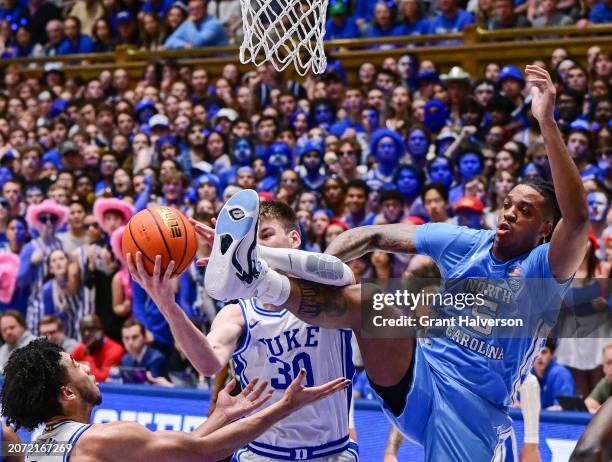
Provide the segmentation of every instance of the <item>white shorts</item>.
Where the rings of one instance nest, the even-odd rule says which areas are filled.
[[[351,447],[342,452],[333,455],[315,459],[309,459],[308,462],[359,462],[359,457],[357,451]],[[235,453],[230,462],[284,462],[279,459],[275,459],[264,456],[258,455],[246,448],[243,448]]]

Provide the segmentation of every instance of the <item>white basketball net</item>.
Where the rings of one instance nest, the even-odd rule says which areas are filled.
[[[323,47],[323,38],[325,31],[326,12],[329,0],[241,0],[244,39],[240,49],[240,61],[244,64],[251,62],[257,67],[268,61],[272,63],[275,69],[281,72],[293,62],[298,73],[303,76],[310,72],[317,74],[323,73],[326,67],[326,59]]]

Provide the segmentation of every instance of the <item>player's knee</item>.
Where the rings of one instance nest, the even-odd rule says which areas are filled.
[[[600,444],[596,442],[587,442],[579,441],[579,442],[575,449],[570,458],[570,462],[598,462],[603,461],[602,456],[603,456],[602,449]]]

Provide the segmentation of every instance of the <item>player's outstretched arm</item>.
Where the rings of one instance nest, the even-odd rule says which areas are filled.
[[[398,223],[400,224],[377,225],[365,226],[351,229],[342,233],[332,241],[324,253],[336,256],[344,262],[353,260],[363,255],[376,250],[395,253],[412,253],[416,252],[414,241],[414,231],[416,226],[410,223]]]
[[[165,273],[161,275],[161,256],[156,256],[155,265],[153,275],[149,275],[144,266],[141,251],[135,255],[135,263],[131,253],[126,256],[128,268],[133,279],[146,291],[170,325],[171,331],[178,345],[198,372],[206,376],[212,376],[224,367],[229,361],[243,332],[244,322],[240,308],[236,305],[229,305],[222,309],[214,320],[208,337],[195,326],[176,302],[170,280],[175,263],[171,261]]]
[[[293,412],[309,404],[324,398],[347,387],[350,381],[340,377],[321,386],[305,388],[302,384],[306,373],[303,369],[286,391],[281,400],[250,416],[227,425],[205,436],[197,436],[197,430],[192,433],[168,431],[152,432],[145,427],[136,423],[126,422],[118,422],[96,425],[83,434],[75,449],[75,454],[90,456],[92,460],[111,461],[121,460],[127,462],[149,460],[159,462],[173,462],[192,461],[196,462],[215,461],[230,455],[236,450],[253,440],[275,423],[288,416]]]
[[[570,458],[570,462],[606,462],[612,459],[612,399],[608,399],[591,420],[584,433],[579,440],[575,449]]]
[[[548,257],[552,272],[557,279],[564,280],[572,276],[582,261],[587,248],[588,210],[585,192],[578,169],[569,154],[553,115],[556,92],[555,87],[547,71],[537,66],[528,65],[526,69],[528,81],[531,86],[533,116],[538,120],[548,156],[555,190],[562,217],[553,234]]]

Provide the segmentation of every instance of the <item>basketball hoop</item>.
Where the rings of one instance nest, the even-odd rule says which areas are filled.
[[[240,0],[242,10],[244,39],[240,49],[240,60],[243,64],[252,63],[257,67],[269,61],[279,73],[293,63],[298,74],[303,76],[310,72],[321,75],[326,69],[326,58],[323,47],[323,38],[325,31],[326,12],[329,0]]]

